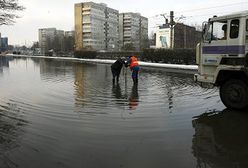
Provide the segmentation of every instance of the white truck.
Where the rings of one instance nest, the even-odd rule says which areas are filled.
[[[248,11],[222,16],[215,16],[209,19],[208,22],[203,23],[202,41],[197,45],[196,52],[196,60],[198,67],[198,73],[194,75],[194,80],[201,83],[205,83],[212,84],[220,88],[220,97],[224,105],[229,108],[242,110],[248,108]]]

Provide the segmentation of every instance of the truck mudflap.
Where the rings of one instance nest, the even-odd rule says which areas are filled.
[[[204,83],[209,83],[213,84],[214,82],[214,77],[212,76],[206,75],[208,74],[202,75],[198,74],[194,74],[194,80],[195,82]]]

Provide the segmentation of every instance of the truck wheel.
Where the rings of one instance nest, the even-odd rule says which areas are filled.
[[[241,80],[236,79],[232,79],[230,80],[229,80],[222,85],[220,87],[220,97],[224,105],[229,108],[242,110],[248,107],[248,87],[247,83]]]

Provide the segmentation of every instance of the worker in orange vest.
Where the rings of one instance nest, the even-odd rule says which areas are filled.
[[[132,77],[134,84],[138,84],[138,76],[140,69],[140,67],[137,59],[133,54],[131,57],[130,55],[127,61],[128,64],[132,72]]]

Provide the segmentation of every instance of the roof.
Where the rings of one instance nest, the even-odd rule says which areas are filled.
[[[248,16],[248,10],[244,11],[239,12],[226,15],[214,17],[209,19],[211,20],[209,21],[223,20],[235,18],[245,17]]]

